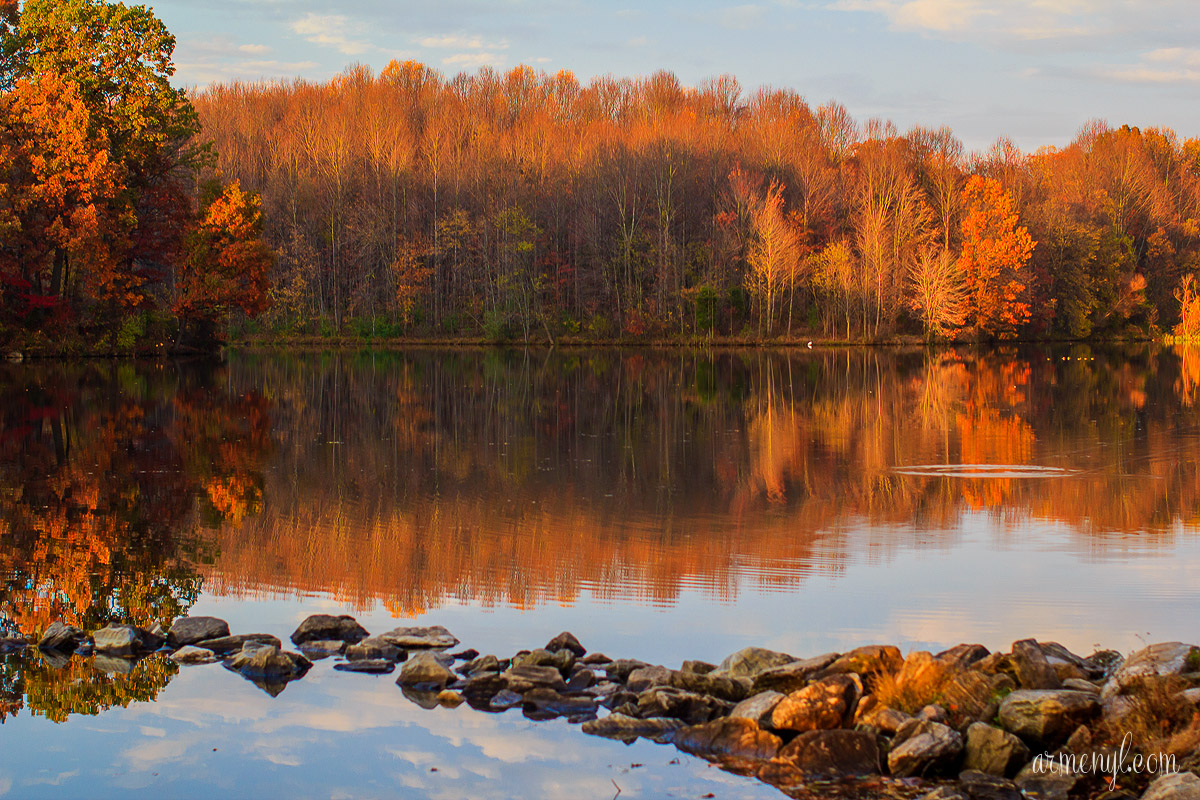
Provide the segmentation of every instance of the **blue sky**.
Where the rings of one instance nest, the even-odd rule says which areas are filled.
[[[177,37],[177,83],[195,87],[222,80],[295,77],[326,79],[354,62],[379,69],[395,58],[420,60],[450,75],[486,64],[503,69],[523,63],[550,72],[568,68],[582,81],[599,74],[643,75],[665,67],[689,85],[725,72],[737,77],[747,93],[762,85],[793,87],[814,106],[835,99],[860,120],[883,116],[905,129],[914,124],[952,126],[970,149],[984,149],[999,135],[1008,135],[1025,148],[1065,144],[1088,119],[1101,118],[1113,124],[1166,125],[1185,137],[1200,135],[1200,20],[1194,0],[791,0],[593,3],[580,0],[427,0],[423,2],[280,0],[167,0],[152,5]]]

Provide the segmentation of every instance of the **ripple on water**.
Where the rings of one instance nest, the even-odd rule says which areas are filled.
[[[966,479],[995,479],[999,478],[1044,479],[1066,477],[1079,474],[1078,470],[1038,465],[968,464],[933,464],[929,465],[911,465],[895,467],[892,471],[896,474],[923,477],[942,477]]]

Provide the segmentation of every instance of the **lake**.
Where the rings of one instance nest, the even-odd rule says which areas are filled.
[[[1084,655],[1099,647],[1129,651],[1156,640],[1200,641],[1200,351],[1134,346],[991,350],[849,349],[785,351],[555,350],[415,350],[400,352],[233,354],[224,362],[25,363],[0,365],[0,625],[30,634],[59,619],[90,630],[112,621],[167,624],[181,614],[220,616],[237,632],[288,636],[309,613],[350,613],[374,634],[404,624],[445,625],[468,647],[505,657],[569,629],[591,650],[676,667],[685,658],[715,662],[749,644],[806,656],[874,643],[937,651],[964,641],[1005,649],[1017,638],[1053,639]],[[338,673],[326,659],[276,697],[218,665],[178,667],[160,657],[133,664],[78,657],[64,663],[29,652],[0,660],[0,797],[78,796],[508,797],[780,797],[779,791],[642,739],[630,746],[582,734],[577,725],[459,708],[427,710],[404,696],[394,678]]]

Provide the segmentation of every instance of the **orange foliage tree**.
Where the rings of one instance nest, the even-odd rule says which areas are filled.
[[[1035,243],[1024,226],[1020,225],[1013,197],[998,180],[975,175],[968,180],[965,191],[966,212],[962,222],[962,247],[959,263],[967,288],[968,302],[968,319],[980,333],[990,336],[1009,337],[1029,318],[1029,305],[1020,299],[1026,287],[1020,276],[1033,251]]]

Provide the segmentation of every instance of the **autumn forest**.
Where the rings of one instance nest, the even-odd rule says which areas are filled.
[[[1200,303],[1193,275],[1200,264],[1200,143],[1169,130],[1088,123],[1069,146],[1025,153],[1002,137],[985,153],[968,153],[950,129],[917,127],[903,133],[884,120],[857,121],[837,102],[814,107],[793,89],[744,89],[728,75],[687,87],[668,71],[641,78],[600,77],[581,84],[570,72],[539,73],[528,67],[446,76],[418,62],[393,62],[380,72],[354,65],[326,84],[302,80],[217,84],[191,91],[172,87],[174,38],[148,9],[91,0],[5,0],[0,38],[0,343],[37,352],[141,352],[210,344],[227,338],[288,339],[303,337],[582,341],[987,339],[1188,336],[1200,332]]]

